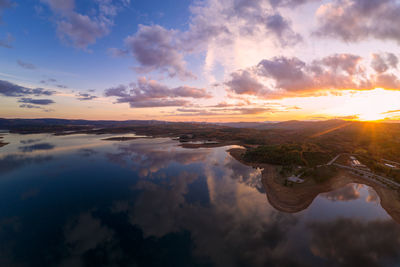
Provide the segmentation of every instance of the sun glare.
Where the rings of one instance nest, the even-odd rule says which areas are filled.
[[[377,113],[373,110],[369,110],[371,111],[366,111],[365,113],[358,115],[358,120],[365,121],[377,121],[385,119],[385,115],[378,113]]]
[[[348,95],[344,96],[339,96],[342,102],[338,104],[335,108],[331,109],[328,111],[330,115],[345,118],[346,116],[354,120],[369,121],[377,121],[386,119],[391,116],[385,113],[388,111],[398,109],[400,98],[399,92],[394,91],[379,89],[381,88],[370,91],[358,91]]]

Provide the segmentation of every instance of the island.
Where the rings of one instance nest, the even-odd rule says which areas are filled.
[[[3,137],[4,136],[0,136],[0,147],[2,147],[8,144],[8,143],[2,141]]]

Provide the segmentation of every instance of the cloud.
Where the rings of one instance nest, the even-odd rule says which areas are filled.
[[[15,38],[9,33],[7,33],[7,35],[5,39],[0,39],[0,47],[9,48],[13,48],[12,43],[13,41],[14,43]]]
[[[245,1],[241,0],[208,0],[204,1],[197,1],[190,6],[190,16],[188,29],[184,31],[173,29],[167,29],[159,25],[146,26],[140,24],[138,31],[125,39],[125,49],[110,48],[109,52],[114,56],[124,56],[130,53],[140,65],[135,69],[142,72],[157,71],[166,73],[171,77],[177,77],[183,79],[194,78],[193,74],[186,69],[185,56],[193,54],[202,55],[206,52],[206,68],[212,68],[213,63],[225,61],[239,62],[233,58],[239,58],[248,51],[242,51],[238,48],[239,42],[248,43],[273,43],[279,47],[284,46],[295,45],[301,41],[301,36],[292,29],[291,21],[284,17],[266,0]],[[225,50],[219,55],[214,52],[219,48]],[[228,62],[223,62],[225,67]]]
[[[299,6],[305,4],[314,2],[318,2],[320,0],[269,0],[270,4],[274,7],[286,7],[291,8]]]
[[[8,0],[0,0],[0,10],[7,8],[9,8],[13,6],[13,5],[12,1]]]
[[[154,141],[158,143],[156,145],[152,144],[151,145],[143,143],[127,143],[118,145],[118,151],[114,153],[107,153],[107,157],[111,162],[116,163],[124,167],[137,171],[140,177],[150,176],[157,173],[162,169],[168,167],[168,165],[174,162],[184,165],[189,165],[196,162],[205,160],[209,154],[210,151],[200,150],[178,150],[171,154],[170,147],[171,143],[160,141]]]
[[[10,172],[14,170],[17,170],[23,166],[31,164],[39,164],[45,162],[47,162],[53,159],[51,156],[29,156],[14,154],[9,154],[4,157],[0,158],[0,174],[4,174]]]
[[[111,248],[106,245],[116,245],[114,244],[109,244],[114,241],[114,231],[109,228],[98,218],[94,217],[90,211],[87,211],[71,219],[64,227],[64,236],[66,252],[65,254],[65,258],[58,266],[85,266],[85,256],[89,253],[101,248],[110,250]]]
[[[46,90],[42,88],[36,88],[34,89],[28,88],[11,83],[7,81],[1,80],[0,81],[0,94],[4,96],[11,97],[18,97],[31,95],[38,96],[49,96],[54,94],[55,92],[54,91]]]
[[[278,109],[271,107],[238,107],[236,108],[218,108],[208,109],[178,108],[176,111],[180,112],[185,114],[176,114],[174,113],[170,116],[181,116],[179,115],[188,116],[226,116],[249,115],[258,115],[268,113],[281,112],[285,110]]]
[[[97,96],[89,94],[90,93],[80,93],[77,95],[77,99],[81,101],[94,100],[92,99],[98,98]]]
[[[400,233],[400,229],[396,223],[392,220],[382,221],[360,221],[349,219],[339,219],[334,221],[310,223],[308,226],[311,232],[311,242],[310,249],[315,256],[321,257],[331,262],[331,266],[381,266],[383,261],[389,266],[397,263],[400,258],[400,253],[396,248],[400,245],[400,241],[397,237]]]
[[[0,0],[0,25],[2,22],[2,16],[3,10],[7,9],[5,8],[10,8],[15,4],[12,1],[8,0]]]
[[[18,149],[23,152],[30,152],[44,150],[52,150],[55,146],[49,143],[40,143],[38,144],[34,144],[32,145],[19,147]]]
[[[38,99],[26,98],[22,98],[18,100],[18,102],[27,104],[42,105],[49,105],[55,103],[53,100],[49,99]]]
[[[307,63],[295,57],[275,57],[271,59],[264,59],[257,65],[250,68],[232,73],[230,79],[224,84],[228,86],[228,90],[238,94],[253,95],[265,98],[271,98],[292,97],[317,94],[322,91],[343,90],[371,90],[377,88],[382,88],[395,90],[400,89],[400,82],[397,72],[397,57],[392,54],[373,55],[371,67],[367,64],[366,60],[356,55],[348,54],[335,54]]]
[[[359,115],[355,114],[356,115],[339,116],[335,117],[335,119],[346,120],[357,120],[359,119]]]
[[[239,35],[243,38],[251,38],[260,33],[264,38],[275,37],[280,45],[285,45],[294,44],[302,38],[292,30],[290,21],[285,18],[276,10],[274,10],[269,1],[261,0],[248,1],[242,0],[231,1],[223,0],[209,0],[202,4],[196,4],[191,7],[193,16],[190,23],[190,30],[184,34],[185,43],[190,47],[195,47],[201,45],[207,45],[212,41],[221,41],[226,44],[234,39]]]
[[[247,104],[251,104],[249,102],[245,103],[246,102],[230,103],[225,102],[227,101],[222,101],[215,105],[210,106],[208,107],[221,108],[232,107],[243,106]]]
[[[317,12],[318,24],[319,26],[315,33],[317,36],[338,38],[347,42],[356,42],[370,38],[375,38],[381,40],[391,40],[400,43],[400,29],[398,26],[400,23],[400,18],[398,14],[400,13],[400,3],[395,0],[384,0],[380,1],[368,0],[334,0],[334,1],[321,5]]]
[[[41,0],[41,2],[48,4],[52,10],[61,13],[67,12],[71,12],[74,10],[75,6],[75,1],[73,0]]]
[[[111,88],[105,90],[105,96],[110,97],[117,97],[117,103],[129,103],[131,107],[154,107],[177,106],[182,106],[187,104],[190,102],[180,98],[192,98],[196,99],[203,98],[209,98],[212,96],[203,88],[197,88],[186,86],[182,86],[174,88],[170,88],[153,80],[148,80],[143,77],[138,79],[137,83],[133,83],[129,86],[121,85],[117,87]]]
[[[322,196],[334,202],[339,201],[344,201],[344,202],[348,201],[352,201],[357,199],[361,196],[358,190],[359,189],[356,184],[349,184],[337,190],[332,191],[327,193],[323,193]]]
[[[225,83],[231,90],[238,94],[259,95],[269,90],[269,89],[260,82],[259,81],[257,76],[249,70],[242,70],[244,71],[239,71],[232,73],[229,81]]]
[[[290,22],[286,19],[280,14],[276,13],[269,16],[266,21],[266,26],[269,31],[274,34],[279,41],[281,45],[292,45],[302,40],[302,37],[298,34],[295,33],[291,28]]]
[[[135,35],[129,36],[125,39],[125,45],[129,51],[141,66],[136,69],[142,72],[147,72],[155,70],[159,70],[166,73],[171,77],[177,76],[182,79],[193,78],[196,76],[186,70],[183,55],[179,50],[176,42],[177,32],[173,30],[167,30],[159,25],[149,26],[139,25],[138,31]],[[125,54],[120,49],[118,54]]]
[[[399,113],[400,112],[400,108],[399,110],[390,110],[382,113],[380,114],[384,114]]]
[[[42,109],[42,107],[34,105],[28,104],[22,104],[18,106],[21,108],[36,109]]]
[[[33,70],[37,68],[36,66],[31,63],[20,61],[22,60],[17,60],[17,64],[21,67],[26,69]]]
[[[72,13],[68,18],[68,20],[62,20],[57,23],[57,29],[59,37],[63,40],[68,40],[72,41],[73,45],[76,47],[84,49],[89,45],[95,43],[97,39],[106,35],[109,33],[109,26],[107,22],[97,21],[93,20],[86,15],[82,15],[77,13]]]
[[[378,73],[382,73],[385,72],[391,68],[392,68],[396,69],[398,64],[398,60],[397,56],[392,53],[386,53],[382,54],[373,54],[372,57],[371,67]]]
[[[58,0],[42,0],[42,2],[48,5],[53,12],[56,18],[57,32],[60,39],[66,42],[70,42],[73,46],[81,49],[85,49],[90,45],[95,43],[97,39],[109,34],[110,30],[114,23],[114,18],[120,9],[124,7],[126,1],[117,1],[117,3],[107,0],[102,0],[96,1],[98,8],[91,11],[96,13],[90,16],[76,12],[75,9],[75,1],[73,0],[62,1]]]
[[[108,52],[112,57],[124,57],[129,55],[129,51],[125,49],[111,48],[110,49],[109,47]]]

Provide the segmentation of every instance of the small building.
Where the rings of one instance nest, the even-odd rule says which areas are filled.
[[[385,163],[384,165],[391,168],[395,168],[397,167],[391,164]]]
[[[290,182],[297,183],[302,183],[305,181],[298,176],[293,175],[289,177],[286,179],[286,180]]]
[[[351,158],[350,163],[353,168],[355,168],[365,171],[370,171],[370,169],[365,165],[361,163],[358,159],[353,156],[352,157],[351,155],[350,160]]]

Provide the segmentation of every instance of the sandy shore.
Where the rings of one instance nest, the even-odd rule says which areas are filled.
[[[236,141],[221,141],[223,142],[211,143],[197,143],[183,142],[179,145],[182,146],[184,148],[210,148],[227,146],[234,145],[238,145],[238,142]],[[199,140],[200,142],[204,140]]]
[[[351,183],[363,184],[373,188],[379,197],[381,205],[396,222],[400,223],[400,192],[384,187],[377,183],[351,174],[344,170],[340,170],[336,176],[322,183],[318,184],[312,182],[296,185],[292,187],[285,186],[279,181],[278,166],[264,164],[250,163],[243,161],[242,157],[246,150],[237,148],[229,150],[230,155],[242,163],[249,166],[262,168],[262,182],[265,189],[267,198],[270,204],[275,208],[283,212],[294,213],[299,212],[307,208],[319,194],[333,191],[341,188]]]
[[[126,141],[140,139],[148,139],[153,137],[112,137],[108,138],[101,139],[101,140],[106,141]]]

